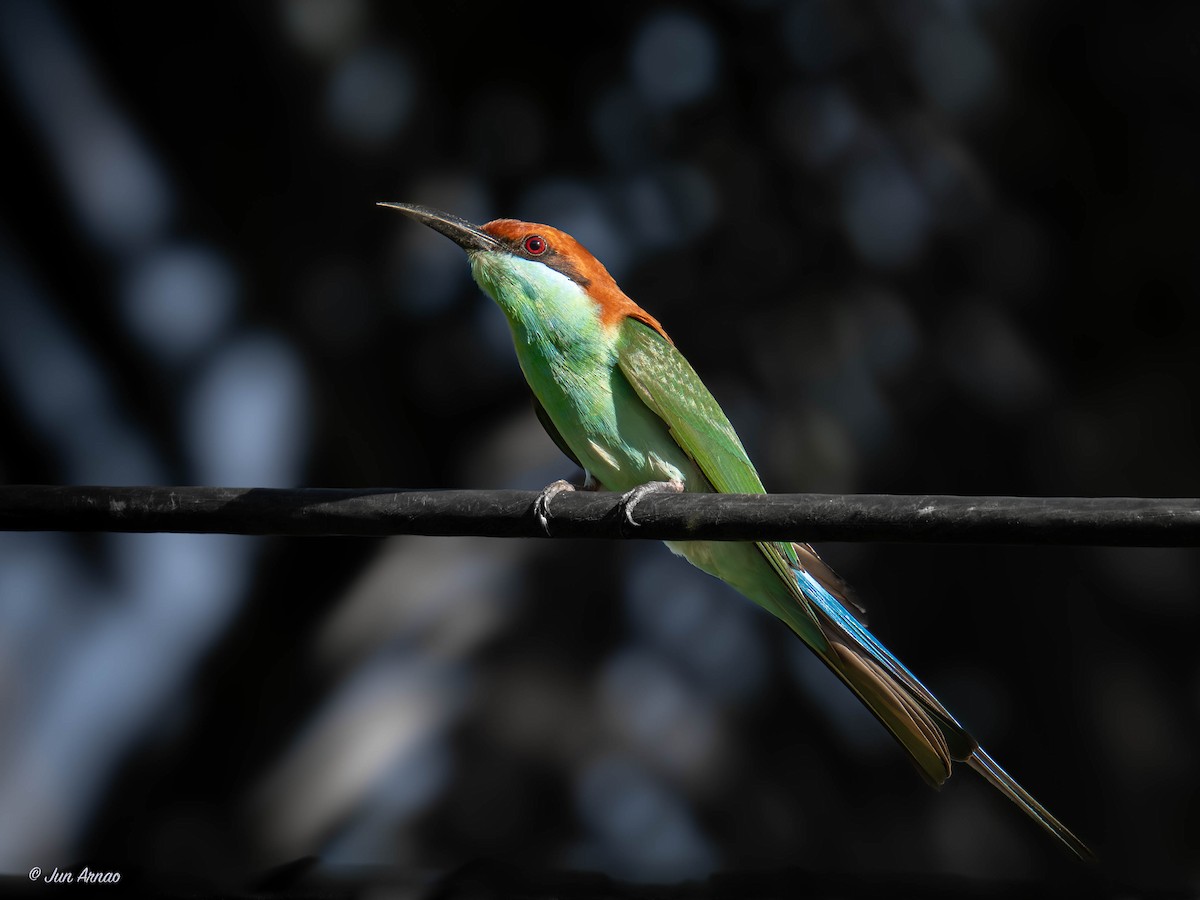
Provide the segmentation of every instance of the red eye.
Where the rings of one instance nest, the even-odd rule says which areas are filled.
[[[543,254],[546,250],[548,245],[542,237],[535,235],[531,235],[525,239],[523,244],[524,248],[530,255],[537,256]]]

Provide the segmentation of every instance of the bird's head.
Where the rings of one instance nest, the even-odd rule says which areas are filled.
[[[547,267],[573,282],[598,305],[601,321],[609,325],[617,325],[627,316],[644,322],[667,337],[660,324],[622,292],[602,263],[571,235],[551,226],[510,219],[496,219],[480,227],[454,215],[416,204],[382,202],[377,205],[397,210],[453,240],[467,253],[478,280],[481,268],[488,269],[490,263],[499,263],[508,268],[518,261]]]

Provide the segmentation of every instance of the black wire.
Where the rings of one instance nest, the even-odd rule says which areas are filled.
[[[551,505],[550,532],[555,537],[745,540],[872,541],[1140,546],[1200,546],[1200,499],[983,497],[789,494],[764,495],[650,494],[633,510],[634,527],[624,521],[619,494],[576,492],[556,495]],[[404,534],[546,537],[533,511],[536,491],[428,491],[381,489],[290,489],[191,487],[127,487],[0,485],[0,531],[29,530],[376,536]]]

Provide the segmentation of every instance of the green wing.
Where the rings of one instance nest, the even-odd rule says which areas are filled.
[[[739,438],[722,410],[688,362],[667,339],[637,319],[626,318],[622,324],[618,341],[618,366],[643,402],[667,424],[674,439],[699,467],[718,493],[767,493]]]
[[[618,362],[622,372],[646,405],[667,423],[674,438],[703,472],[716,491],[724,493],[767,493],[739,438],[721,408],[687,361],[669,341],[638,320],[625,319],[618,344]],[[848,586],[807,544],[764,543],[759,546],[778,573],[790,584],[793,580],[787,569],[797,568],[809,571],[843,604],[854,609],[860,618],[865,618],[865,612]]]
[[[630,318],[623,321],[618,341],[618,366],[642,401],[666,423],[674,439],[698,466],[718,493],[767,493],[736,432],[721,408],[682,354],[660,334],[642,322]],[[791,570],[803,568],[795,549],[790,543],[760,542],[758,548],[789,589],[806,616],[798,623],[792,610],[779,610],[775,613],[788,622],[819,650],[825,649],[825,639],[809,603],[797,587]]]

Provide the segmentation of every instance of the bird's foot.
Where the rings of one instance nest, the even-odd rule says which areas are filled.
[[[550,536],[549,524],[551,499],[564,492],[572,492],[577,489],[575,485],[564,479],[559,479],[546,486],[539,495],[534,504],[534,513],[545,534]]]
[[[534,504],[534,513],[545,534],[550,537],[549,520],[551,516],[550,504],[554,497],[562,493],[579,490],[594,491],[598,490],[600,486],[590,473],[585,472],[585,479],[582,485],[578,486],[564,479],[559,479],[546,486],[539,495]]]
[[[670,480],[649,482],[637,486],[624,494],[620,501],[619,506],[624,524],[633,528],[640,527],[633,517],[633,510],[643,498],[650,494],[661,493],[679,493],[684,491],[684,485],[682,481],[675,479]]]

